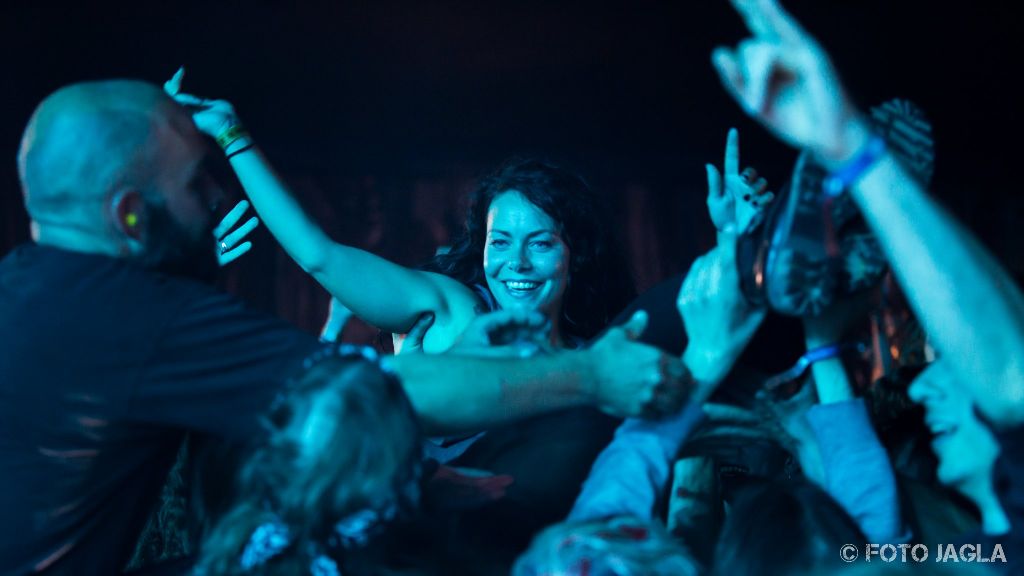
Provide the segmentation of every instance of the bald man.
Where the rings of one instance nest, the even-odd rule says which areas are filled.
[[[31,118],[19,150],[18,167],[34,242],[16,248],[0,262],[0,324],[8,332],[0,352],[0,514],[0,573],[120,573],[186,432],[239,443],[258,442],[262,436],[260,418],[288,377],[319,344],[314,337],[252,310],[205,283],[217,267],[212,228],[223,193],[205,167],[213,151],[193,125],[190,115],[155,86],[133,81],[107,81],[67,86],[43,100]],[[588,405],[622,416],[676,410],[685,399],[672,375],[683,372],[678,360],[634,341],[640,327],[636,322],[627,330],[614,330],[587,350],[563,352],[529,360],[418,355],[390,359],[427,433],[466,433],[553,410]]]
[[[258,418],[292,370],[318,346],[316,340],[269,317],[252,312],[207,284],[217,266],[212,226],[223,193],[205,168],[210,149],[185,111],[153,86],[129,80],[67,86],[44,100],[32,116],[19,150],[18,167],[35,242],[17,248],[0,263],[0,323],[10,331],[0,356],[0,466],[4,471],[4,490],[0,492],[0,573],[119,573],[164,480],[185,430],[246,442],[259,434]]]

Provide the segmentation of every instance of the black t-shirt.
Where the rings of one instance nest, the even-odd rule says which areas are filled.
[[[70,252],[37,245],[23,245],[0,261],[0,324],[4,332],[0,354],[0,573],[34,572],[115,574],[123,568],[187,430],[231,441],[251,442],[263,435],[260,418],[286,380],[318,345],[316,339],[271,317],[250,310],[230,296],[202,283],[157,273],[115,258]]]

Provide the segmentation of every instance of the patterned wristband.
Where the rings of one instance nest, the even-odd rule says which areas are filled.
[[[219,146],[223,151],[227,152],[229,146],[240,140],[249,136],[247,130],[240,124],[233,124],[217,136],[216,141]]]

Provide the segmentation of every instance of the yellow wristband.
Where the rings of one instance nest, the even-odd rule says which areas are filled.
[[[240,124],[233,124],[226,129],[217,136],[216,141],[220,148],[225,151],[234,143],[243,138],[247,138],[248,134],[244,127]]]

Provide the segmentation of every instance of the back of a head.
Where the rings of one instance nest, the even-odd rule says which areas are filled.
[[[360,529],[375,529],[361,521],[370,511],[382,522],[414,504],[419,495],[408,493],[418,487],[419,431],[413,410],[396,378],[383,372],[375,361],[354,353],[337,354],[333,348],[308,362],[308,367],[273,410],[267,444],[256,450],[240,472],[235,502],[202,542],[200,565],[208,574],[238,573],[246,550],[266,527],[284,527],[289,536],[279,551],[270,554],[245,573],[265,574],[294,573],[295,566],[307,567],[317,554],[331,555],[348,545],[341,542],[347,537],[362,538],[362,534],[346,535],[338,532],[346,518],[355,518]]]
[[[128,186],[145,191],[150,185],[153,156],[156,152],[150,136],[160,120],[188,121],[188,116],[156,86],[134,80],[110,80],[75,84],[61,88],[47,97],[37,106],[23,134],[18,156],[18,169],[26,208],[36,228],[33,232],[45,231],[47,226],[70,227],[100,236],[109,228],[103,217],[104,202],[120,187]]]
[[[818,487],[805,481],[777,481],[747,490],[741,494],[731,508],[721,532],[715,554],[713,573],[721,575],[794,574],[812,573],[817,569],[841,564],[839,552],[843,545],[862,543],[867,541],[856,524],[834,500]]]

